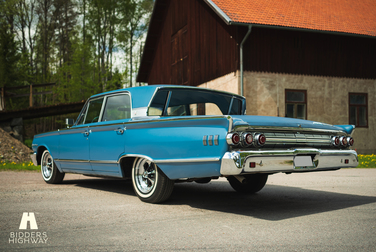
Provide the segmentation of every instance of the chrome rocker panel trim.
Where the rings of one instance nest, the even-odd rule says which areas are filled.
[[[312,148],[298,148],[300,149],[278,150],[266,150],[244,151],[243,150],[228,152],[225,153],[222,159],[220,173],[224,176],[252,173],[269,173],[286,172],[284,173],[313,171],[328,170],[332,170],[342,168],[356,167],[358,164],[357,152],[353,150],[323,150]],[[297,156],[311,156],[313,165],[309,167],[294,167],[294,158]],[[255,167],[251,168],[250,163],[255,163]],[[345,160],[349,160],[346,165]]]

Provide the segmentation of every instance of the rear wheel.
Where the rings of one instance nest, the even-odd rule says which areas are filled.
[[[245,179],[241,183],[236,177],[232,176],[231,176],[227,178],[230,184],[233,189],[240,193],[249,194],[255,193],[261,190],[265,185],[267,181],[268,175],[269,174],[250,174],[246,175],[242,175]]]
[[[41,160],[41,170],[42,176],[45,182],[52,184],[54,184],[61,183],[65,175],[65,173],[61,173],[57,168],[51,155],[48,150],[45,150],[42,155]]]
[[[174,182],[167,177],[157,166],[156,164],[146,159],[142,158],[137,158],[134,163],[132,170],[132,181],[134,190],[140,200],[150,203],[159,203],[167,200],[170,196],[173,190]]]

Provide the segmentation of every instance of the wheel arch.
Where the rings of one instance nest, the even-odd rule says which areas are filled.
[[[40,146],[39,145],[37,150],[36,154],[37,152],[36,158],[38,166],[39,165],[41,164],[41,160],[43,152],[46,150],[48,150],[49,151],[47,147],[43,145]]]
[[[49,152],[54,160],[55,160],[51,153],[51,152],[48,147],[44,145],[39,145],[41,146],[38,146],[36,154],[37,154],[36,156],[37,164],[40,165],[41,165],[41,159],[43,154],[45,150],[49,151]],[[60,166],[55,163],[56,166],[59,171],[59,172],[63,172],[63,171]]]
[[[155,161],[150,157],[145,155],[137,154],[125,154],[120,157],[118,162],[119,162],[122,171],[123,177],[124,178],[131,178],[131,174],[134,163],[138,158],[143,158],[155,163]]]

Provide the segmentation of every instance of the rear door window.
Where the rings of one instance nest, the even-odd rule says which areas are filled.
[[[127,94],[123,94],[119,95],[116,95],[107,97],[107,99],[105,107],[102,118],[102,121],[106,121],[119,120],[124,119],[131,118],[131,107],[130,96]]]

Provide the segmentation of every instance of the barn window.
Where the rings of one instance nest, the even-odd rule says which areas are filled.
[[[306,90],[285,90],[285,117],[304,119],[307,119],[307,94]]]
[[[368,127],[368,99],[367,94],[363,93],[349,93],[349,124],[354,125],[357,127]]]

